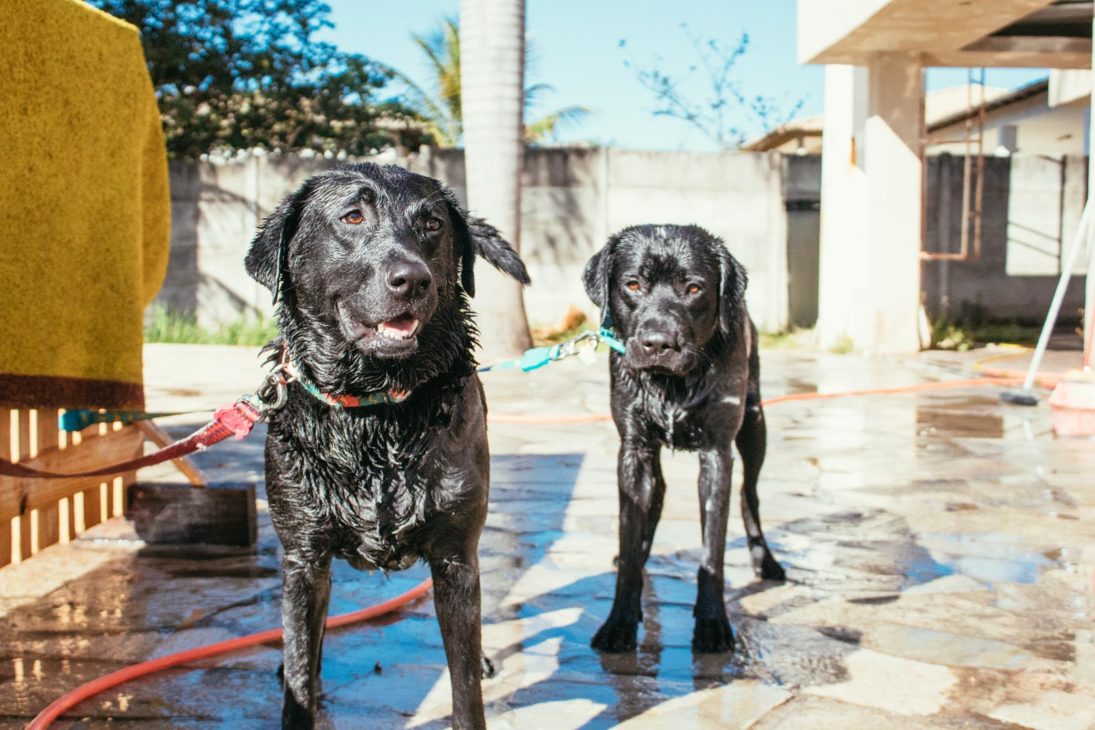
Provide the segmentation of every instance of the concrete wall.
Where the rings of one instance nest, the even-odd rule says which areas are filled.
[[[1058,279],[1062,252],[1067,253],[1080,219],[1086,193],[1087,166],[1085,157],[1054,158],[1016,156],[986,159],[981,260],[961,262],[931,261],[923,263],[923,283],[926,306],[930,315],[957,318],[973,316],[1037,323],[1044,317]],[[930,251],[955,252],[959,250],[962,216],[963,158],[946,155],[929,159],[926,209],[925,248]],[[1077,311],[1083,306],[1083,276],[1074,276],[1060,314],[1063,321],[1078,321]]]
[[[776,331],[786,326],[788,313],[786,244],[787,223],[782,190],[787,169],[777,154],[755,153],[706,154],[575,148],[529,149],[525,160],[522,212],[522,253],[535,283],[525,293],[530,322],[551,323],[560,320],[572,303],[594,314],[579,279],[583,265],[612,232],[629,225],[644,223],[696,223],[721,236],[750,272],[749,306],[760,327]],[[256,226],[284,196],[311,174],[338,163],[327,160],[251,157],[234,163],[172,164],[173,244],[167,281],[157,301],[173,309],[196,314],[206,324],[237,319],[242,312],[269,313],[269,294],[245,275],[242,261]],[[463,161],[460,150],[440,150],[394,161],[447,182],[465,200]]]
[[[594,314],[579,280],[583,264],[611,233],[627,225],[648,222],[699,223],[722,237],[750,272],[749,306],[760,327],[770,330],[815,324],[817,308],[819,255],[820,157],[752,153],[701,154],[636,152],[602,149],[529,149],[524,169],[523,252],[535,282],[525,295],[529,318],[536,325],[556,322],[572,303]],[[978,262],[925,262],[922,269],[925,302],[930,314],[957,317],[979,311],[990,318],[1036,321],[1044,315],[1056,280],[1063,241],[1066,252],[1086,195],[1086,159],[1013,156],[987,160],[982,260]],[[249,311],[269,314],[269,293],[246,276],[242,260],[259,221],[308,176],[339,163],[320,159],[252,157],[236,163],[172,164],[172,251],[167,279],[156,302],[181,312],[195,313],[204,324],[230,321]],[[962,158],[944,156],[928,161],[925,247],[935,251],[957,251],[961,221]],[[418,155],[402,164],[447,182],[464,201],[463,161],[458,149]],[[1072,285],[1061,316],[1071,317],[1082,304],[1082,284]]]

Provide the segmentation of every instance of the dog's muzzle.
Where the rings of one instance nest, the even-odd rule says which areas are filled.
[[[694,365],[694,358],[689,349],[685,347],[679,332],[671,328],[641,329],[627,341],[627,361],[635,370],[655,370],[681,376]]]

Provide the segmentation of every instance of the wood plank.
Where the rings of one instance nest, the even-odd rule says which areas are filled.
[[[11,450],[12,418],[16,412],[12,409],[0,408],[0,457],[11,460]]]
[[[10,520],[2,520],[0,523],[0,568],[12,562],[12,534]]]
[[[101,511],[100,484],[96,484],[95,486],[82,491],[84,507],[84,529],[88,529],[102,522]]]
[[[34,547],[31,543],[31,537],[34,530],[34,510],[28,510],[25,514],[19,515],[19,519],[12,520],[11,525],[13,531],[18,524],[19,532],[17,536],[20,542],[12,547],[19,546],[19,556],[13,556],[14,563],[22,563],[23,560],[34,555]]]
[[[15,493],[20,499],[18,515],[22,518],[18,521],[19,527],[19,560],[26,560],[34,554],[35,548],[36,515],[30,506],[26,505],[25,493],[16,480]],[[12,443],[13,460],[22,463],[27,462],[30,452],[30,440],[32,431],[30,427],[30,410],[20,408],[17,412],[17,421],[12,422],[14,435]],[[0,514],[0,519],[7,515]]]
[[[60,509],[58,500],[38,509],[37,542],[34,548],[36,552],[55,544],[61,541]]]
[[[195,487],[204,487],[209,481],[206,475],[188,457],[184,456],[171,462],[180,470]],[[149,420],[136,423],[138,427],[143,431],[148,439],[159,448],[163,449],[175,441],[164,430],[153,421]]]
[[[0,518],[0,567],[12,563],[15,556],[12,549],[13,531],[11,517]],[[12,420],[14,413],[12,409],[0,408],[0,458],[11,459],[11,452]],[[7,495],[14,494],[15,486],[9,477],[0,477],[0,501]]]
[[[202,489],[195,489],[186,485],[170,484],[138,483],[129,487],[127,494],[127,516],[133,521],[138,535],[147,542],[161,544],[189,544],[198,543],[245,546],[253,546],[257,537],[257,525],[254,484],[223,485]]]
[[[53,450],[23,462],[26,466],[49,471],[70,472],[88,470],[106,464],[123,461],[141,455],[143,447],[143,435],[138,429],[130,427],[106,435],[84,440],[80,446],[62,450]],[[104,481],[104,477],[79,477],[68,479],[49,479],[5,478],[0,489],[0,521],[49,504],[80,491],[90,491],[99,496],[99,485]],[[114,495],[108,494],[108,499]]]
[[[33,412],[32,426],[33,436],[30,457],[37,457],[48,451],[58,451],[58,430],[57,426],[58,414],[57,409],[38,409]],[[32,548],[36,552],[62,541],[60,498],[39,507],[35,543]]]

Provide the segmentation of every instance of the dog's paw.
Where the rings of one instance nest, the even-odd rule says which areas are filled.
[[[695,623],[692,645],[693,651],[700,653],[722,653],[730,651],[734,645],[734,638],[727,616],[708,618],[698,618]]]
[[[591,641],[591,646],[596,650],[607,653],[623,653],[633,651],[637,645],[637,638],[638,622],[615,619],[610,617],[598,630]]]
[[[489,658],[484,655],[481,655],[481,677],[484,679],[489,679],[494,677],[496,673],[496,670],[494,665]]]
[[[770,552],[766,551],[759,564],[754,564],[754,571],[756,576],[764,580],[780,581],[784,581],[786,577],[784,569],[772,555]]]

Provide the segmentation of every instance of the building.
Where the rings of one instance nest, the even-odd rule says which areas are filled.
[[[818,336],[823,345],[848,339],[867,352],[909,352],[922,346],[921,269],[923,256],[924,162],[920,143],[929,135],[925,119],[924,69],[930,67],[1020,67],[1092,70],[1092,1],[1070,0],[798,0],[798,46],[800,62],[825,65],[825,111],[822,128],[822,204]],[[1007,123],[1000,124],[998,135],[1007,146]],[[1088,319],[1095,294],[1089,276]],[[965,119],[950,119],[948,125],[965,124]]]

